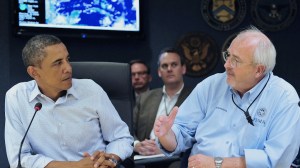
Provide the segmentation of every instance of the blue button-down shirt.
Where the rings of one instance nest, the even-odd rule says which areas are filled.
[[[202,154],[214,157],[218,156],[225,157],[245,157],[247,168],[254,168],[270,167],[274,168],[286,168],[290,166],[298,151],[300,142],[300,136],[296,132],[300,130],[300,109],[298,106],[299,98],[294,88],[287,82],[271,73],[266,75],[256,86],[244,94],[242,98],[226,83],[226,73],[214,75],[199,83],[190,95],[180,107],[172,129],[177,137],[178,146],[172,154],[180,152],[192,147],[191,155]],[[232,101],[232,95],[237,105],[245,111],[253,101],[254,102],[249,109],[249,112],[254,122],[254,126],[248,123],[244,114]],[[260,96],[255,101],[254,100],[262,89],[267,82],[267,84]],[[268,80],[269,74],[271,79]]]
[[[5,107],[6,122],[5,123],[5,137],[7,156],[10,164],[13,168],[17,166],[19,146],[22,139],[34,113],[34,105],[38,102],[42,103],[42,109],[38,111],[33,121],[22,148],[21,161],[23,167],[34,168],[39,168],[44,167],[51,161],[77,161],[83,158],[83,152],[87,152],[91,154],[97,150],[105,151],[108,153],[113,153],[117,155],[122,159],[129,157],[132,153],[133,149],[132,145],[133,139],[125,122],[122,121],[119,116],[108,97],[101,87],[91,80],[85,79],[73,79],[72,86],[67,92],[65,96],[60,97],[56,102],[41,93],[35,81],[31,81],[18,84],[11,88],[6,94]]]

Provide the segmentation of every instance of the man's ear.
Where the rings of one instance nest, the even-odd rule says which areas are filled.
[[[258,78],[262,76],[264,73],[266,69],[267,68],[263,65],[257,65],[256,73],[256,77]]]
[[[158,71],[158,76],[161,77],[161,74],[159,69],[158,67],[157,73]]]
[[[35,78],[39,75],[38,74],[34,66],[28,66],[27,68],[27,72],[33,79],[37,79]]]

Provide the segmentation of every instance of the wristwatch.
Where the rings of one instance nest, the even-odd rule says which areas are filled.
[[[113,158],[110,158],[109,161],[113,162],[116,166],[114,167],[118,168],[120,163],[121,162]]]
[[[223,158],[221,157],[214,157],[214,161],[215,161],[216,168],[221,168],[222,162],[223,162]]]

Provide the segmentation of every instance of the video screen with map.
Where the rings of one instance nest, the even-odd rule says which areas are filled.
[[[90,30],[102,30],[115,31],[140,32],[140,7],[139,0],[18,0],[17,9],[16,8],[18,26],[23,28],[24,30],[28,27],[39,28],[55,28],[73,30],[73,29]]]

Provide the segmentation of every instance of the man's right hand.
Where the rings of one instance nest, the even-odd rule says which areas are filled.
[[[166,135],[170,130],[173,124],[178,111],[178,107],[176,105],[172,110],[169,116],[159,116],[156,120],[154,126],[154,133],[156,137],[160,138]]]
[[[158,137],[160,143],[164,148],[165,150],[170,151],[170,152],[175,150],[177,145],[177,141],[174,133],[171,129],[178,111],[178,107],[176,105],[172,110],[169,116],[161,116],[155,121],[154,128],[154,133],[156,137]]]

